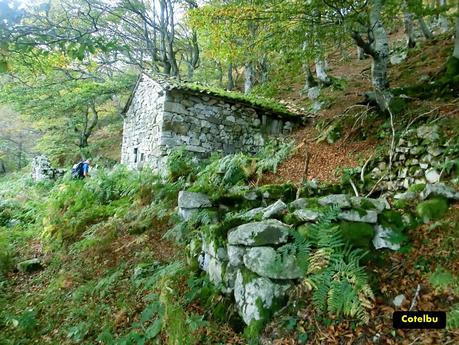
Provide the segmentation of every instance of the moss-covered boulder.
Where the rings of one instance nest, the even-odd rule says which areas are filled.
[[[274,282],[267,278],[261,277],[243,268],[237,271],[234,288],[234,295],[239,314],[247,325],[253,325],[254,322],[260,326],[267,322],[272,314],[283,305],[283,301],[291,284]]]
[[[377,222],[378,217],[378,213],[374,210],[352,209],[353,210],[348,210],[341,212],[338,216],[339,219],[347,221],[356,222],[373,223],[373,224]]]
[[[403,221],[401,213],[395,210],[384,210],[378,217],[378,223],[383,226],[383,227],[392,229],[396,231],[402,231],[405,229],[405,225]]]
[[[305,222],[316,221],[320,218],[321,212],[316,210],[308,209],[299,209],[293,212],[293,216],[297,219],[298,222]]]
[[[446,199],[438,197],[428,200],[424,201],[417,205],[416,210],[418,216],[422,219],[424,223],[426,223],[432,220],[437,219],[443,216],[447,212],[448,208],[448,203]]]
[[[276,249],[271,247],[263,246],[265,247],[256,247],[248,248],[243,258],[244,263],[247,268],[261,276],[273,279],[295,279],[300,278],[305,274],[304,269],[302,269],[297,261],[295,247],[293,244],[287,244]]]
[[[21,272],[28,273],[33,272],[39,270],[43,268],[41,262],[38,258],[33,258],[35,259],[31,259],[23,261],[17,264],[17,269]]]
[[[332,194],[319,198],[318,201],[321,206],[323,206],[336,205],[341,208],[349,208],[351,205],[350,199],[348,195],[346,194]]]
[[[276,220],[267,220],[259,222],[254,222],[241,225],[233,229],[228,232],[228,243],[231,245],[258,246],[269,245],[274,244],[274,245],[286,243],[289,235],[289,227],[281,222]]]
[[[375,233],[374,228],[370,224],[358,222],[353,222],[342,221],[340,224],[340,230],[342,235],[345,240],[349,242],[353,246],[358,248],[369,249],[370,245]]]
[[[289,183],[283,184],[273,184],[261,186],[258,190],[261,192],[264,199],[275,200],[281,199],[285,202],[289,202],[295,199],[296,195],[296,188],[293,184]]]

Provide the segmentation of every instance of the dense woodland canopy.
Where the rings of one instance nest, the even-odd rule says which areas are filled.
[[[459,212],[459,0],[0,0],[0,345],[39,344],[371,344],[459,344]],[[141,73],[145,73],[213,92],[234,95],[233,99],[288,109],[302,118],[303,126],[291,134],[269,141],[254,155],[241,152],[198,160],[183,148],[171,151],[164,175],[148,169],[129,171],[119,162],[125,109]],[[391,317],[393,310],[442,310],[448,313],[447,328],[428,332],[394,330]],[[251,226],[274,227],[286,238],[261,244],[230,242],[229,235]],[[32,159],[41,154],[68,173],[36,183],[30,176]],[[72,163],[91,158],[91,176],[83,180],[70,178]],[[201,207],[183,207],[183,190],[198,197]],[[230,249],[243,252],[237,260],[230,258]],[[202,271],[207,253],[213,261]],[[182,210],[195,212],[187,220]]]

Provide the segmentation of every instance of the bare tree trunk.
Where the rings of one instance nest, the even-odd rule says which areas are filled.
[[[233,66],[232,63],[229,63],[228,67],[227,76],[227,85],[226,89],[229,91],[233,90],[234,88],[233,70]]]
[[[366,54],[365,54],[363,49],[361,47],[357,46],[357,58],[358,60],[362,60],[366,59]]]
[[[417,18],[420,25],[421,30],[423,34],[426,39],[432,39],[433,37],[433,35],[431,31],[425,22],[422,16],[420,16]]]
[[[20,138],[19,141],[18,146],[17,163],[17,170],[20,170],[22,167],[22,163],[23,145],[22,138]]]
[[[372,82],[375,89],[376,100],[381,109],[386,110],[391,98],[388,92],[389,84],[387,76],[387,68],[389,56],[389,43],[387,34],[381,19],[381,13],[383,4],[383,0],[374,0],[372,6],[370,13],[370,24],[373,29],[374,44],[373,47],[376,53],[373,59],[372,66]]]
[[[88,146],[88,140],[98,122],[98,113],[96,109],[95,105],[93,102],[87,109],[85,113],[83,128],[80,134],[80,141],[79,146],[80,148],[84,148]],[[92,115],[90,119],[89,114],[91,109]]]
[[[353,39],[364,51],[366,53],[372,57],[371,74],[375,97],[376,102],[381,110],[387,111],[392,97],[389,88],[389,84],[387,74],[387,69],[389,57],[389,48],[388,37],[381,19],[381,15],[383,0],[373,0],[370,12],[370,17],[369,38],[369,42],[365,42],[359,32],[355,31],[351,33]]]
[[[264,56],[260,59],[259,68],[260,76],[259,80],[260,84],[264,84],[264,83],[268,82],[268,63],[267,58],[268,57]]]
[[[440,32],[443,33],[447,32],[449,28],[449,25],[447,17],[445,17],[441,12],[438,17],[438,24],[440,28]],[[438,3],[439,6],[443,9],[445,9],[446,5],[446,0],[439,0]]]
[[[457,59],[458,60],[457,63],[459,66],[459,0],[457,0],[457,11],[456,15],[455,32],[455,39],[454,44],[453,57]]]
[[[244,69],[244,93],[246,93],[250,92],[253,87],[254,80],[253,69],[253,64],[251,63],[246,63]]]
[[[303,64],[303,69],[306,76],[305,81],[304,90],[306,91],[311,88],[316,87],[318,84],[315,80],[308,63],[304,63],[306,64]]]
[[[413,27],[413,16],[411,12],[409,10],[407,0],[403,0],[403,8],[404,22],[405,32],[407,39],[407,44],[408,48],[414,48],[416,45],[416,40]]]
[[[315,64],[316,75],[319,81],[323,86],[327,86],[331,85],[331,81],[326,71],[326,63],[325,59],[321,58],[317,58]]]

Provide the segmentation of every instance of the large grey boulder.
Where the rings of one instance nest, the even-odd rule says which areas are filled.
[[[292,247],[291,243],[284,246],[277,249],[277,250],[271,247],[254,247],[247,249],[247,250],[243,258],[244,263],[247,268],[261,276],[273,279],[294,279],[301,278],[304,274],[304,272],[298,265],[294,251],[291,251]]]
[[[432,168],[429,169],[425,171],[425,177],[428,183],[434,184],[440,181],[440,175],[436,169]]]
[[[203,237],[202,244],[202,251],[208,253],[212,256],[222,261],[228,261],[228,256],[227,249],[221,246],[217,245],[217,243],[213,240],[208,241],[204,238]]]
[[[372,210],[368,210],[361,213],[361,212],[354,210],[347,210],[349,211],[344,211],[339,214],[338,217],[339,219],[349,221],[360,222],[373,223],[373,224],[377,223],[377,220],[378,214],[376,211]]]
[[[265,220],[260,222],[254,222],[241,225],[229,231],[228,236],[228,244],[233,245],[256,246],[261,246],[271,244],[281,244],[287,242],[289,231],[289,227],[278,220]]]
[[[375,225],[374,227],[375,231],[375,235],[372,241],[375,248],[376,249],[380,249],[387,248],[393,250],[399,250],[401,245],[397,243],[393,243],[390,239],[393,233],[393,230],[389,228],[384,227],[381,225]]]
[[[366,204],[371,204],[373,208],[380,212],[384,211],[387,207],[389,210],[390,206],[388,202],[385,198],[373,199],[375,198],[355,197],[351,197],[350,200],[352,206],[358,208],[363,206]]]
[[[282,215],[287,209],[287,205],[281,200],[277,200],[276,202],[270,205],[263,210],[263,214],[262,219],[267,219]]]
[[[349,208],[351,205],[350,200],[348,195],[344,194],[332,194],[318,199],[319,204],[323,206],[333,205],[337,205],[341,208]]]
[[[403,193],[399,193],[394,195],[394,199],[399,200],[413,200],[417,198],[417,194],[414,192],[405,192]]]
[[[417,128],[417,137],[431,142],[436,141],[440,139],[439,131],[439,127],[438,125],[428,126],[430,125],[425,125]]]
[[[245,220],[252,220],[258,217],[259,216],[261,217],[263,214],[265,208],[263,207],[259,207],[252,209],[244,213],[242,216]]]
[[[248,325],[253,321],[263,320],[266,316],[265,316],[272,308],[275,301],[284,297],[290,286],[288,283],[284,284],[275,283],[268,278],[245,274],[241,270],[237,270],[234,286],[234,295],[237,308],[244,322]]]
[[[309,221],[315,221],[319,218],[321,213],[317,211],[309,209],[299,209],[295,211],[294,210],[293,215],[300,221],[306,222]]]
[[[227,251],[229,263],[230,265],[235,267],[243,265],[243,258],[245,253],[247,249],[246,247],[229,245],[227,247]]]
[[[289,204],[289,207],[293,210],[301,209],[303,208],[307,208],[307,206],[311,203],[305,198],[300,198],[296,200],[295,200]]]
[[[181,218],[185,220],[189,220],[193,215],[195,213],[204,208],[209,208],[213,206],[208,196],[202,193],[198,193],[185,191],[180,191],[178,197],[178,213]]]
[[[183,208],[191,209],[200,208],[205,208],[212,207],[212,204],[208,196],[202,193],[198,193],[185,191],[180,191],[178,197],[178,207]]]
[[[430,196],[442,196],[448,199],[457,200],[459,200],[459,191],[457,191],[451,187],[448,186],[443,183],[437,183],[435,184],[427,184],[425,188],[421,193],[421,199],[425,199],[429,197]]]

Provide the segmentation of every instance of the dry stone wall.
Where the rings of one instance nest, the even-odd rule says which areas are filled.
[[[132,168],[140,168],[145,164],[155,169],[162,170],[167,156],[174,148],[182,146],[188,151],[199,157],[205,157],[214,152],[227,154],[238,152],[256,153],[264,144],[267,135],[277,136],[290,133],[293,128],[293,123],[270,112],[212,94],[203,94],[191,89],[173,88],[168,88],[144,75],[138,85],[125,119],[124,128],[122,154],[122,162]]]

